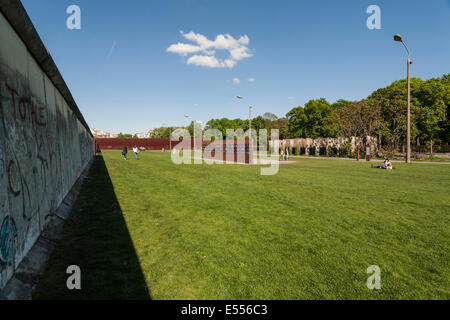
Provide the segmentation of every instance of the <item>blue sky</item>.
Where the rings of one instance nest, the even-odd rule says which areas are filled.
[[[252,104],[256,115],[269,111],[283,117],[291,108],[302,105],[310,99],[324,97],[331,102],[341,98],[352,100],[366,98],[372,91],[406,76],[406,53],[402,45],[391,38],[396,33],[401,33],[412,53],[412,75],[426,79],[450,72],[450,0],[412,1],[401,0],[391,1],[323,1],[179,0],[140,0],[120,1],[94,0],[21,0],[42,39],[50,52],[88,123],[92,128],[114,132],[142,132],[165,123],[176,126],[185,125],[192,119],[205,122],[212,118],[248,118],[248,104]],[[74,3],[81,8],[81,30],[68,30],[66,8]],[[366,25],[368,6],[375,4],[381,8],[381,30],[369,30]],[[233,38],[218,38],[223,42],[215,41],[217,36],[227,34]],[[202,39],[204,35],[209,41],[207,45],[195,40]],[[168,53],[169,46],[184,43]],[[209,66],[195,65],[205,61],[205,55]],[[196,51],[183,56],[186,49]],[[244,96],[244,100],[235,99],[236,95]],[[232,60],[228,67],[225,60]],[[237,77],[240,83],[232,82]]]

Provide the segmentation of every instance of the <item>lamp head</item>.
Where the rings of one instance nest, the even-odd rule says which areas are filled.
[[[397,35],[393,35],[395,36],[393,37],[395,41],[403,42],[402,41],[402,36],[399,34],[395,34]]]
[[[239,99],[243,99],[243,97],[241,96],[235,96]]]

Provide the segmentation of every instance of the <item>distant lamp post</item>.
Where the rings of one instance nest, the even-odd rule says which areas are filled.
[[[189,115],[184,115],[184,116],[187,120],[189,117]],[[189,126],[191,124],[188,124],[188,128]]]
[[[173,149],[171,147],[171,127],[168,128],[170,128],[169,131],[169,150]],[[161,125],[165,126],[168,124],[164,123]]]
[[[412,62],[410,58],[410,53],[408,48],[403,40],[401,35],[400,34],[396,34],[395,36],[394,34],[394,40],[402,43],[406,50],[408,54],[407,67],[407,138],[406,136],[407,144],[407,148],[406,163],[410,163],[411,161],[410,159],[411,155],[410,134],[410,66]]]
[[[253,163],[253,145],[252,128],[251,113],[252,107],[253,106],[249,105],[249,143],[250,141],[249,159],[250,163]],[[239,99],[245,99],[241,96],[235,96]]]

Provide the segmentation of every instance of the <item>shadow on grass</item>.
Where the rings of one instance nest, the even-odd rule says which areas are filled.
[[[139,261],[137,256],[103,158],[101,155],[96,155],[88,175],[85,180],[68,220],[65,223],[62,238],[56,244],[45,272],[39,281],[32,299],[151,299]],[[68,290],[66,284],[67,279],[70,275],[65,273],[68,265],[78,265],[81,270],[81,290]]]

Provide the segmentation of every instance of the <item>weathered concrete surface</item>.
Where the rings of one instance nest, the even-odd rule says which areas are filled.
[[[39,278],[44,272],[50,255],[53,250],[55,242],[61,239],[64,223],[70,212],[75,202],[83,181],[87,175],[90,167],[93,161],[91,160],[72,188],[70,193],[66,197],[59,207],[49,219],[49,221],[38,239],[29,252],[24,258],[16,270],[13,276],[0,293],[0,300],[30,300]]]
[[[94,155],[93,138],[84,120],[50,56],[46,50],[19,1],[0,0],[0,293],[6,292],[2,289],[17,269],[19,265],[33,246],[75,183]],[[59,217],[64,219],[70,211],[63,204]],[[69,202],[76,198],[76,194],[69,194]]]

